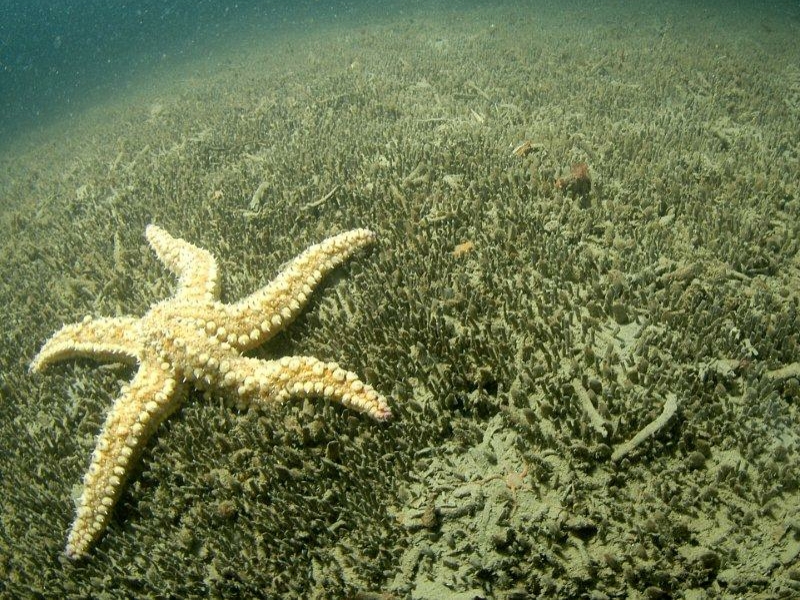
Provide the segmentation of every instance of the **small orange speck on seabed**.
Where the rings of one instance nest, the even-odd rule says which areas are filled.
[[[455,246],[452,252],[452,254],[455,258],[459,258],[464,255],[470,252],[474,249],[475,245],[470,239]]]

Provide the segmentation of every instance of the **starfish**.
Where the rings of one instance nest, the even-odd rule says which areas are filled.
[[[142,318],[127,316],[112,318],[85,317],[82,322],[65,325],[46,342],[30,365],[34,372],[56,361],[81,356],[139,363],[138,371],[111,407],[96,443],[66,545],[66,555],[74,560],[85,556],[106,527],[133,461],[154,431],[181,404],[181,390],[191,384],[201,389],[217,388],[231,392],[239,408],[299,397],[315,396],[328,398],[381,421],[392,416],[385,397],[334,362],[324,362],[309,356],[293,356],[267,361],[241,355],[268,340],[294,320],[324,276],[361,248],[375,242],[375,233],[362,228],[336,235],[308,248],[288,264],[273,281],[235,304],[221,303],[216,261],[212,254],[170,234],[155,225],[148,225],[145,235],[161,262],[179,278],[175,295],[153,305]]]

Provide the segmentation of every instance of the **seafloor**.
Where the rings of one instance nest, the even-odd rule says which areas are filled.
[[[512,8],[406,13],[377,22],[308,25],[266,40],[252,39],[143,80],[115,98],[22,141],[6,141],[0,163],[0,302],[3,306],[0,345],[0,594],[4,597],[278,597],[429,598],[788,597],[800,593],[800,257],[800,57],[798,12],[764,13],[648,3],[648,8]],[[222,269],[223,298],[235,299],[264,284],[295,254],[331,233],[362,225],[378,231],[379,244],[329,277],[296,324],[254,356],[302,353],[340,362],[388,395],[396,418],[383,425],[323,401],[289,402],[263,412],[238,413],[218,397],[195,394],[154,434],[117,506],[111,524],[87,560],[73,564],[62,555],[77,492],[104,415],[134,369],[73,360],[32,376],[26,366],[39,347],[61,324],[92,315],[142,314],[176,286],[143,240],[150,221],[215,253]],[[635,447],[625,444],[666,410],[675,409]]]

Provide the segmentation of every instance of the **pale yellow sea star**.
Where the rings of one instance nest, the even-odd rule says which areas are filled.
[[[262,344],[294,320],[324,275],[376,238],[373,232],[361,228],[333,236],[299,254],[271,283],[235,304],[220,303],[216,260],[209,252],[172,236],[155,225],[147,226],[146,237],[159,258],[179,279],[175,295],[152,306],[143,317],[86,318],[80,323],[65,325],[46,342],[30,365],[33,372],[57,360],[79,356],[138,362],[139,368],[131,383],[125,386],[112,407],[96,443],[65,549],[69,558],[82,558],[103,532],[134,459],[158,425],[178,407],[182,396],[179,389],[189,382],[200,388],[224,388],[232,391],[241,407],[299,396],[318,396],[332,399],[381,421],[392,416],[385,398],[351,372],[309,356],[296,356],[267,361],[242,356],[242,352]]]

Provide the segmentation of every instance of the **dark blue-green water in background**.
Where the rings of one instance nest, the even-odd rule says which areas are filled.
[[[112,95],[125,94],[157,67],[213,56],[221,44],[255,36],[260,39],[289,30],[302,33],[303,28],[338,22],[357,23],[388,16],[407,14],[419,8],[454,11],[474,5],[491,3],[472,0],[151,0],[0,0],[0,147],[13,138],[72,115]],[[518,3],[532,10],[562,11],[566,21],[577,13],[602,15],[608,8],[630,14],[635,28],[636,15],[667,10],[680,14],[682,6],[698,8],[697,3],[666,2],[623,0],[595,2],[590,0],[528,0]],[[735,21],[767,17],[787,19],[797,27],[800,22],[800,2],[794,0],[752,1],[720,0],[704,2],[709,13],[727,14]],[[509,0],[495,0],[509,5]]]
[[[130,2],[106,0],[0,0],[0,138],[7,139],[71,114],[109,94],[124,94],[137,78],[157,66],[208,55],[221,43],[242,36],[270,36],[283,29],[301,27],[324,21],[333,21],[389,11],[389,4],[380,2],[300,1],[139,0]]]

